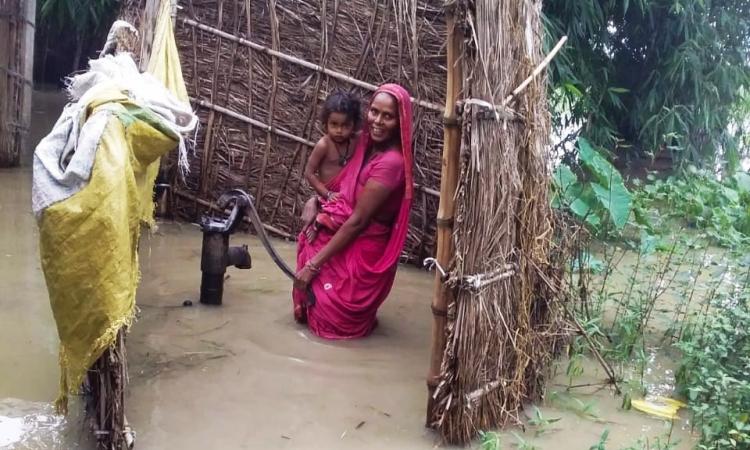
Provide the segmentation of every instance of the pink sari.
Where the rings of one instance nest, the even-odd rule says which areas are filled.
[[[346,339],[368,336],[376,326],[376,312],[391,290],[395,276],[397,265],[407,234],[413,191],[411,136],[412,121],[411,102],[408,92],[397,84],[385,84],[375,93],[386,92],[397,99],[399,112],[401,154],[403,158],[405,183],[399,205],[394,205],[398,212],[391,226],[372,220],[365,230],[341,252],[335,255],[321,267],[320,273],[309,283],[316,303],[309,305],[307,293],[296,289],[292,292],[295,319],[301,323],[306,321],[311,331],[321,337],[331,339]],[[368,181],[359,177],[368,175],[375,158],[365,164],[365,154],[371,143],[369,133],[365,131],[361,135],[351,161],[336,178],[340,183],[340,197],[337,201],[323,206],[323,212],[329,214],[338,223],[350,214],[356,204],[357,185]],[[326,245],[334,235],[333,231],[323,228],[312,243],[307,242],[303,231],[298,238],[297,268],[300,269]]]

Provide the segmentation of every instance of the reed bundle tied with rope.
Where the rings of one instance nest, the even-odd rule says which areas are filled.
[[[34,34],[34,1],[4,0],[0,4],[0,167],[13,167],[19,165],[26,145],[30,124],[33,52]]]
[[[416,192],[404,256],[415,262],[433,254],[442,138],[442,106],[445,90],[445,60],[443,0],[225,0],[211,1],[181,0],[176,14],[175,27],[183,72],[191,99],[201,120],[191,159],[191,172],[184,182],[174,177],[166,181],[172,186],[173,212],[191,220],[206,210],[203,204],[212,202],[230,188],[242,188],[255,197],[262,221],[280,231],[275,235],[294,238],[301,227],[301,207],[312,193],[302,175],[311,148],[321,135],[318,117],[321,103],[333,89],[353,90],[365,105],[376,85],[392,80],[406,86],[415,101],[414,149]],[[125,16],[144,9],[147,0],[132,0],[125,5]]]
[[[460,171],[453,234],[455,255],[443,282],[452,294],[447,310],[446,343],[428,422],[450,443],[466,443],[480,431],[519,421],[523,402],[541,397],[549,363],[559,347],[562,315],[554,300],[558,295],[562,273],[551,259],[553,252],[553,218],[548,199],[549,169],[547,154],[549,129],[545,79],[543,75],[534,77],[518,90],[542,62],[541,1],[459,0],[451,4],[456,21],[463,33],[462,54],[457,60],[463,72]]]

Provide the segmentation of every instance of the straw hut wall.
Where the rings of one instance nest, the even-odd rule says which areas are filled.
[[[556,302],[562,278],[561,265],[553,260],[553,219],[547,194],[550,176],[547,156],[549,129],[545,77],[539,68],[543,66],[541,12],[541,0],[500,2],[496,0],[457,0],[455,4],[455,20],[463,31],[462,54],[463,104],[459,180],[454,231],[455,255],[447,277],[442,281],[453,291],[447,309],[447,334],[440,375],[428,421],[451,443],[466,443],[480,431],[519,422],[523,403],[541,397],[550,361],[561,341],[561,312]]]
[[[175,24],[183,72],[191,99],[202,121],[194,142],[190,173],[183,181],[172,171],[167,181],[171,184],[171,210],[181,218],[195,219],[225,190],[240,187],[254,196],[262,220],[277,236],[294,238],[299,231],[301,207],[312,193],[302,175],[310,149],[320,137],[319,106],[330,92],[336,88],[355,91],[365,107],[374,87],[384,82],[401,82],[420,103],[414,105],[415,180],[418,185],[404,256],[415,262],[433,254],[442,142],[442,107],[445,91],[445,70],[443,0],[179,0]],[[133,1],[125,7],[124,17],[149,16],[147,1]]]
[[[18,165],[25,146],[30,124],[34,38],[35,0],[0,0],[0,167],[9,167]]]

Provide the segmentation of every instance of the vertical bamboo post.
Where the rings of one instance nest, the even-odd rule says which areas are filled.
[[[3,167],[15,165],[13,155],[11,130],[8,125],[11,108],[14,108],[13,100],[10,94],[10,87],[12,82],[11,73],[12,66],[11,57],[11,46],[15,45],[16,40],[12,32],[11,23],[14,12],[11,8],[13,5],[2,2],[0,10],[0,167]]]
[[[256,198],[256,208],[260,209],[263,200],[265,179],[268,163],[269,156],[271,152],[274,140],[272,130],[267,131],[265,150],[263,156],[258,183]],[[278,58],[271,57],[271,68],[272,82],[269,100],[268,115],[268,122],[269,127],[273,127],[275,114],[277,92],[279,83],[278,80]],[[268,8],[272,42],[272,49],[276,51],[280,49],[279,25],[276,12],[276,0],[269,0]]]
[[[22,64],[19,68],[19,72],[23,75],[22,88],[22,108],[19,115],[22,126],[22,141],[19,148],[21,152],[26,152],[29,145],[29,132],[31,124],[31,108],[32,102],[33,80],[34,48],[34,40],[36,21],[35,17],[36,13],[36,0],[23,0],[22,5],[23,22],[22,29],[23,51]]]
[[[460,126],[456,111],[456,103],[459,98],[463,79],[462,68],[459,58],[461,47],[461,35],[457,31],[455,1],[447,0],[445,6],[445,13],[447,32],[447,79],[444,118],[444,143],[443,147],[439,205],[437,216],[437,247],[436,258],[441,267],[448,267],[455,253],[454,243],[452,238],[455,209],[455,201],[459,170]],[[428,398],[426,421],[428,428],[434,421],[434,409],[433,394],[438,384],[446,339],[445,332],[447,316],[447,306],[453,297],[453,292],[445,287],[439,269],[435,276],[434,297],[432,303],[433,322],[430,366],[427,378]]]
[[[30,125],[33,58],[35,0],[5,0],[0,3],[0,167],[13,167],[19,165],[26,149],[28,133]]]
[[[247,159],[247,166],[244,165],[245,160],[243,158],[243,180],[242,185],[244,189],[249,189],[250,174],[253,167],[253,159],[255,143],[254,144],[253,126],[247,123],[247,131],[248,141],[246,157]],[[247,52],[248,80],[247,107],[247,113],[248,117],[254,117],[253,102],[254,78],[254,57],[253,50],[250,46],[246,47]],[[245,0],[246,35],[248,39],[253,39],[252,14],[252,6],[250,0]]]
[[[140,47],[139,64],[140,71],[146,71],[151,54],[156,23],[158,13],[160,4],[160,0],[147,0],[142,15],[139,30],[141,49]]]

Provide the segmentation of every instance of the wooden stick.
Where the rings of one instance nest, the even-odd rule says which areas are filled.
[[[530,76],[528,77],[503,101],[502,106],[506,106],[510,101],[527,87],[533,79],[537,77],[551,61],[568,39],[567,36],[563,36],[551,51],[540,63],[534,70]]]
[[[568,316],[578,331],[584,338],[587,342],[591,351],[604,370],[608,377],[610,382],[614,387],[617,394],[621,393],[617,380],[615,372],[602,356],[594,342],[575,316],[569,310],[563,302],[562,306],[564,311]]]
[[[237,37],[223,31],[188,18],[180,19],[184,24],[189,25],[214,34],[223,38],[234,41],[274,57],[274,59],[279,59],[302,66],[314,71],[319,72],[331,77],[371,91],[377,90],[378,86],[354,78],[339,72],[334,71],[281,52],[275,49],[272,49],[246,39]],[[411,97],[412,102],[428,109],[439,112],[443,111],[445,107],[429,102]]]
[[[247,112],[248,116],[253,115],[253,108],[254,72],[253,68],[254,62],[253,48],[247,47],[248,56],[247,60],[248,68],[248,82],[247,105]],[[248,186],[249,183],[251,170],[253,166],[252,161],[254,153],[254,148],[253,125],[249,123],[247,125],[248,144],[247,153],[247,168],[243,168],[243,186]],[[245,0],[245,8],[247,35],[251,36],[253,32],[250,0]]]
[[[228,209],[223,209],[214,203],[200,198],[192,194],[179,190],[175,189],[174,193],[179,196],[211,209],[228,214],[231,211]],[[266,230],[286,239],[295,240],[296,237],[284,231],[264,223],[263,226]],[[253,224],[248,217],[243,217],[243,221],[249,224]]]
[[[260,209],[263,199],[263,192],[265,181],[265,174],[267,169],[269,157],[273,143],[273,133],[269,130],[266,137],[266,144],[261,165],[260,173],[258,177],[258,185],[256,195],[257,208]],[[268,116],[269,124],[272,128],[275,114],[276,99],[278,87],[278,60],[275,58],[271,58],[272,85],[269,99]],[[269,0],[269,17],[273,51],[276,51],[279,47],[279,39],[278,22],[276,12],[276,0]]]
[[[447,6],[445,15],[447,32],[447,79],[444,118],[444,140],[439,204],[437,216],[437,246],[436,259],[442,267],[448,267],[455,254],[455,248],[452,236],[455,210],[455,199],[458,182],[459,166],[459,152],[461,131],[458,124],[455,105],[460,95],[463,81],[463,71],[459,58],[461,50],[461,36],[453,7]],[[433,393],[439,382],[446,340],[447,307],[453,298],[453,290],[444,285],[442,275],[436,271],[432,304],[433,319],[430,366],[427,378],[428,398],[426,417],[426,426],[431,427],[435,420]]]
[[[207,101],[191,98],[192,102],[200,106],[229,116],[264,130],[278,135],[302,144],[314,147],[315,143],[306,139],[299,137],[281,129],[271,126],[242,114],[233,111],[226,108]]]
[[[200,174],[200,190],[201,195],[206,195],[209,190],[209,184],[211,168],[211,162],[213,151],[212,141],[213,135],[215,117],[215,113],[212,109],[209,113],[206,132],[202,154],[202,158]]]

